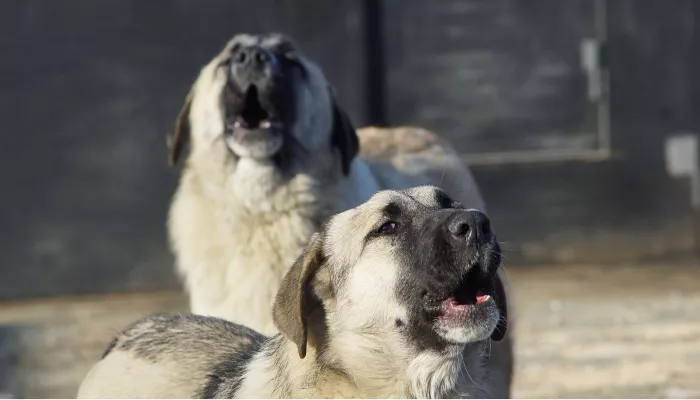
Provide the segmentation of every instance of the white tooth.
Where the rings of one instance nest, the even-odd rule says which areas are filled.
[[[270,128],[271,124],[270,121],[265,120],[260,123],[260,127],[264,129]]]

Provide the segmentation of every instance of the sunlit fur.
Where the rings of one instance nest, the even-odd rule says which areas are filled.
[[[312,236],[306,251],[290,269],[282,289],[275,306],[288,311],[275,316],[302,324],[295,314],[293,301],[296,290],[318,299],[318,308],[310,308],[303,319],[310,329],[308,347],[304,358],[299,355],[299,343],[293,342],[288,332],[267,339],[243,327],[215,318],[192,316],[154,316],[137,322],[118,335],[105,357],[90,372],[82,384],[79,393],[80,398],[170,397],[273,398],[480,398],[496,397],[504,390],[502,382],[493,380],[488,367],[487,352],[489,331],[467,327],[476,333],[467,342],[442,344],[433,348],[418,347],[412,330],[403,330],[395,324],[397,320],[410,321],[409,314],[416,311],[416,304],[407,302],[396,295],[403,284],[400,275],[415,273],[402,256],[412,241],[397,242],[388,237],[366,242],[366,238],[384,217],[381,210],[390,202],[399,202],[409,221],[421,210],[439,208],[434,187],[419,187],[405,192],[383,191],[376,194],[366,203],[332,217],[322,232]],[[297,284],[295,272],[306,262],[316,263],[309,284]],[[434,331],[428,336],[441,334]]]
[[[190,310],[200,314],[217,316],[250,326],[267,334],[277,332],[269,316],[274,296],[287,268],[299,254],[308,238],[329,215],[358,205],[380,189],[399,189],[422,184],[435,184],[453,192],[462,203],[484,210],[483,202],[472,176],[449,145],[424,129],[403,127],[389,129],[367,128],[358,131],[361,144],[361,157],[353,160],[349,175],[342,175],[338,153],[332,150],[330,143],[333,103],[332,90],[321,69],[297,50],[297,58],[306,72],[306,78],[296,86],[297,119],[291,131],[297,146],[291,149],[288,156],[294,160],[294,174],[288,178],[274,163],[235,156],[227,145],[224,136],[224,108],[222,93],[227,81],[225,61],[234,45],[258,42],[269,46],[288,39],[279,35],[256,36],[243,34],[237,36],[202,69],[192,88],[189,121],[191,126],[190,151],[169,214],[168,231],[178,270],[183,277],[190,301]]]
[[[189,150],[169,213],[168,232],[178,271],[183,278],[192,311],[204,315],[216,316],[249,326],[266,334],[278,332],[270,316],[274,297],[288,268],[300,253],[311,234],[331,215],[358,205],[380,189],[400,189],[425,184],[439,185],[466,206],[485,210],[484,203],[471,173],[449,143],[425,129],[413,127],[368,127],[357,130],[360,146],[359,157],[353,158],[348,175],[342,173],[340,154],[329,145],[333,106],[341,107],[322,71],[297,48],[297,58],[306,72],[306,79],[297,83],[295,93],[296,120],[291,130],[295,144],[287,158],[292,161],[293,171],[281,171],[273,163],[235,156],[225,138],[222,91],[226,82],[226,67],[222,65],[234,44],[258,41],[268,43],[289,40],[279,35],[252,36],[239,34],[201,70],[190,92],[191,108],[185,116],[190,125]],[[498,397],[508,397],[512,371],[512,347],[510,339],[489,346],[491,375],[499,388]]]
[[[338,211],[354,206],[378,188],[369,175],[365,165],[353,165],[350,178],[342,179],[338,170],[336,155],[330,151],[329,136],[332,121],[328,85],[322,73],[314,64],[302,60],[310,78],[297,89],[298,118],[292,132],[306,149],[293,156],[306,161],[290,179],[286,180],[274,164],[232,155],[223,138],[223,109],[221,93],[226,82],[226,71],[220,64],[234,42],[250,40],[248,36],[242,35],[234,39],[221,54],[204,67],[193,87],[193,99],[189,118],[192,128],[191,151],[170,211],[169,224],[170,240],[190,297],[191,310],[199,314],[218,316],[251,326],[266,333],[275,332],[270,315],[272,301],[287,268],[297,256],[322,219]]]

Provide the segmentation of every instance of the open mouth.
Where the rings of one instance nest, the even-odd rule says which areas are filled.
[[[462,321],[470,315],[476,309],[494,302],[492,297],[493,289],[493,276],[484,272],[477,266],[473,266],[467,274],[463,275],[453,290],[450,291],[448,295],[432,299],[431,302],[432,307],[436,312],[438,319],[447,322],[452,321],[456,323]]]
[[[242,108],[236,117],[232,124],[233,130],[240,129],[248,130],[267,129],[271,127],[272,125],[268,111],[263,106],[260,101],[257,87],[254,85],[250,85],[246,91],[243,99]]]
[[[492,277],[488,276],[478,267],[473,267],[461,280],[457,287],[446,301],[457,306],[462,306],[479,304],[487,301],[490,297]]]
[[[232,100],[234,110],[228,110],[232,113],[227,115],[226,132],[226,140],[230,149],[238,156],[257,159],[268,159],[279,152],[284,142],[282,124],[274,119],[274,115],[260,95],[259,90],[255,85],[250,85],[246,90],[241,99]]]

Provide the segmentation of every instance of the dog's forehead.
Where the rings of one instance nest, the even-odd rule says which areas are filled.
[[[343,240],[347,233],[351,235],[362,233],[368,226],[372,225],[377,218],[381,216],[381,211],[394,200],[398,199],[401,194],[395,191],[386,190],[378,192],[372,196],[365,202],[353,208],[337,214],[331,218],[326,225],[326,234],[330,237],[338,238]]]
[[[418,207],[423,203],[420,200],[413,197],[409,191],[384,190],[376,193],[365,203],[357,208],[357,214],[364,216],[374,216],[383,214],[389,205],[400,208],[403,212],[407,212]]]
[[[388,205],[398,206],[403,213],[426,208],[448,208],[452,206],[453,201],[442,189],[432,186],[421,186],[403,190],[385,190],[377,192],[364,203],[352,209],[337,215],[338,222],[343,221],[343,225],[347,226],[348,222],[352,221],[354,226],[363,225],[366,221],[374,219],[383,214]]]
[[[426,185],[427,186],[420,186],[407,189],[402,191],[405,196],[409,197],[414,201],[419,203],[427,207],[439,207],[446,208],[451,206],[452,200],[448,194],[445,191],[438,187]]]
[[[242,33],[235,36],[230,40],[226,47],[229,51],[235,47],[240,46],[250,46],[257,45],[269,49],[283,52],[287,52],[295,50],[295,46],[293,40],[284,34],[279,33],[255,34]]]

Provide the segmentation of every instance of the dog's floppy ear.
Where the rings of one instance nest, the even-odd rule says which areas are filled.
[[[348,115],[339,105],[334,94],[334,90],[329,87],[330,99],[332,103],[333,121],[331,143],[334,148],[337,148],[341,156],[341,162],[343,174],[347,176],[350,171],[350,167],[353,160],[359,151],[359,142],[356,131]]]
[[[182,151],[184,147],[190,139],[190,112],[193,95],[194,90],[191,90],[186,97],[183,105],[176,119],[173,132],[167,135],[166,139],[166,143],[168,151],[168,161],[171,166],[175,166],[179,159]]]
[[[273,321],[283,336],[297,345],[300,358],[305,358],[307,346],[308,319],[312,306],[312,289],[310,284],[314,276],[324,261],[323,250],[323,244],[319,234],[314,234],[310,240],[305,252],[297,259],[282,281],[273,306]]]
[[[508,312],[506,291],[500,276],[496,276],[494,283],[495,288],[494,299],[500,312],[500,317],[496,327],[491,335],[491,339],[495,341],[501,341],[506,335],[508,327]]]

